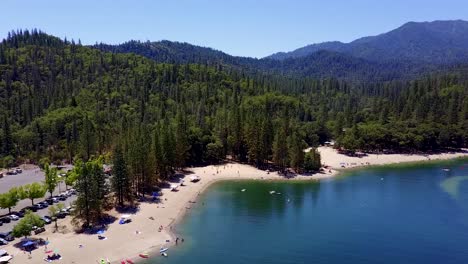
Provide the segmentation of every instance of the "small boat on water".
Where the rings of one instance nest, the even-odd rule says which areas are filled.
[[[273,194],[276,192],[274,191],[273,190],[268,193]]]
[[[149,258],[149,254],[145,253],[142,253],[138,255],[142,258]]]
[[[166,252],[162,252],[161,255],[165,257],[168,257],[168,254]]]
[[[450,171],[450,169],[446,168],[441,169],[444,171]]]
[[[246,190],[247,189],[242,189],[241,192],[245,192]]]

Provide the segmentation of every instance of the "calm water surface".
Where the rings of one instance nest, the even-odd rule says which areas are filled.
[[[178,227],[178,231],[187,241],[168,251],[169,258],[156,257],[148,263],[187,263],[237,263],[388,263],[468,263],[468,163],[464,161],[433,165],[362,170],[334,179],[310,183],[288,183],[252,181],[244,182],[225,182],[217,184],[199,198],[198,203]],[[282,194],[270,194],[271,189]],[[450,167],[450,172],[441,169]]]

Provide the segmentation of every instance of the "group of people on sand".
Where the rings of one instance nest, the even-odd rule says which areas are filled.
[[[175,241],[175,242],[177,246],[180,239],[181,243],[185,242],[184,241],[184,238],[179,239],[179,237],[177,237]]]

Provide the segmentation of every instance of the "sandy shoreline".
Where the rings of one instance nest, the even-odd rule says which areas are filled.
[[[124,225],[119,225],[117,221],[109,225],[107,230],[104,234],[108,240],[98,240],[97,235],[79,234],[69,231],[64,234],[60,233],[52,233],[53,224],[47,227],[47,232],[34,237],[48,238],[50,242],[48,249],[57,251],[63,256],[62,260],[53,263],[98,263],[100,259],[108,259],[113,263],[119,263],[123,260],[129,259],[138,260],[138,254],[146,252],[157,252],[161,246],[168,247],[173,245],[175,235],[173,234],[172,229],[177,223],[191,208],[199,195],[215,182],[226,180],[286,180],[275,172],[271,173],[257,169],[251,166],[236,163],[222,164],[224,165],[191,168],[187,170],[201,178],[201,182],[193,183],[186,177],[184,186],[180,186],[178,192],[172,192],[168,189],[163,189],[162,203],[150,203],[142,202],[138,212],[132,215],[132,222]],[[320,146],[319,150],[322,156],[322,163],[329,166],[331,173],[327,168],[326,173],[319,173],[312,175],[298,175],[292,180],[317,180],[334,176],[342,169],[372,165],[382,165],[395,163],[450,159],[461,157],[468,157],[468,153],[449,153],[430,155],[405,155],[399,154],[377,155],[373,154],[360,158],[347,156],[339,154],[333,149]],[[6,250],[15,257],[10,263],[44,263],[45,252],[43,247],[33,251],[31,257],[11,245],[0,248]],[[69,219],[59,220],[59,225],[69,225]],[[158,232],[158,228],[161,224],[164,228],[162,232]],[[114,212],[115,217],[119,217],[118,213]],[[167,254],[171,255],[170,249]],[[79,245],[84,245],[80,249]]]

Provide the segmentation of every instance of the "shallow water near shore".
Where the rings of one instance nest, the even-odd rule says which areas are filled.
[[[177,227],[178,232],[186,241],[170,249],[168,258],[156,257],[143,263],[269,263],[461,263],[468,263],[468,161],[460,161],[407,167],[380,168],[352,171],[341,177],[311,182],[234,181],[217,183],[199,197],[197,203]]]

